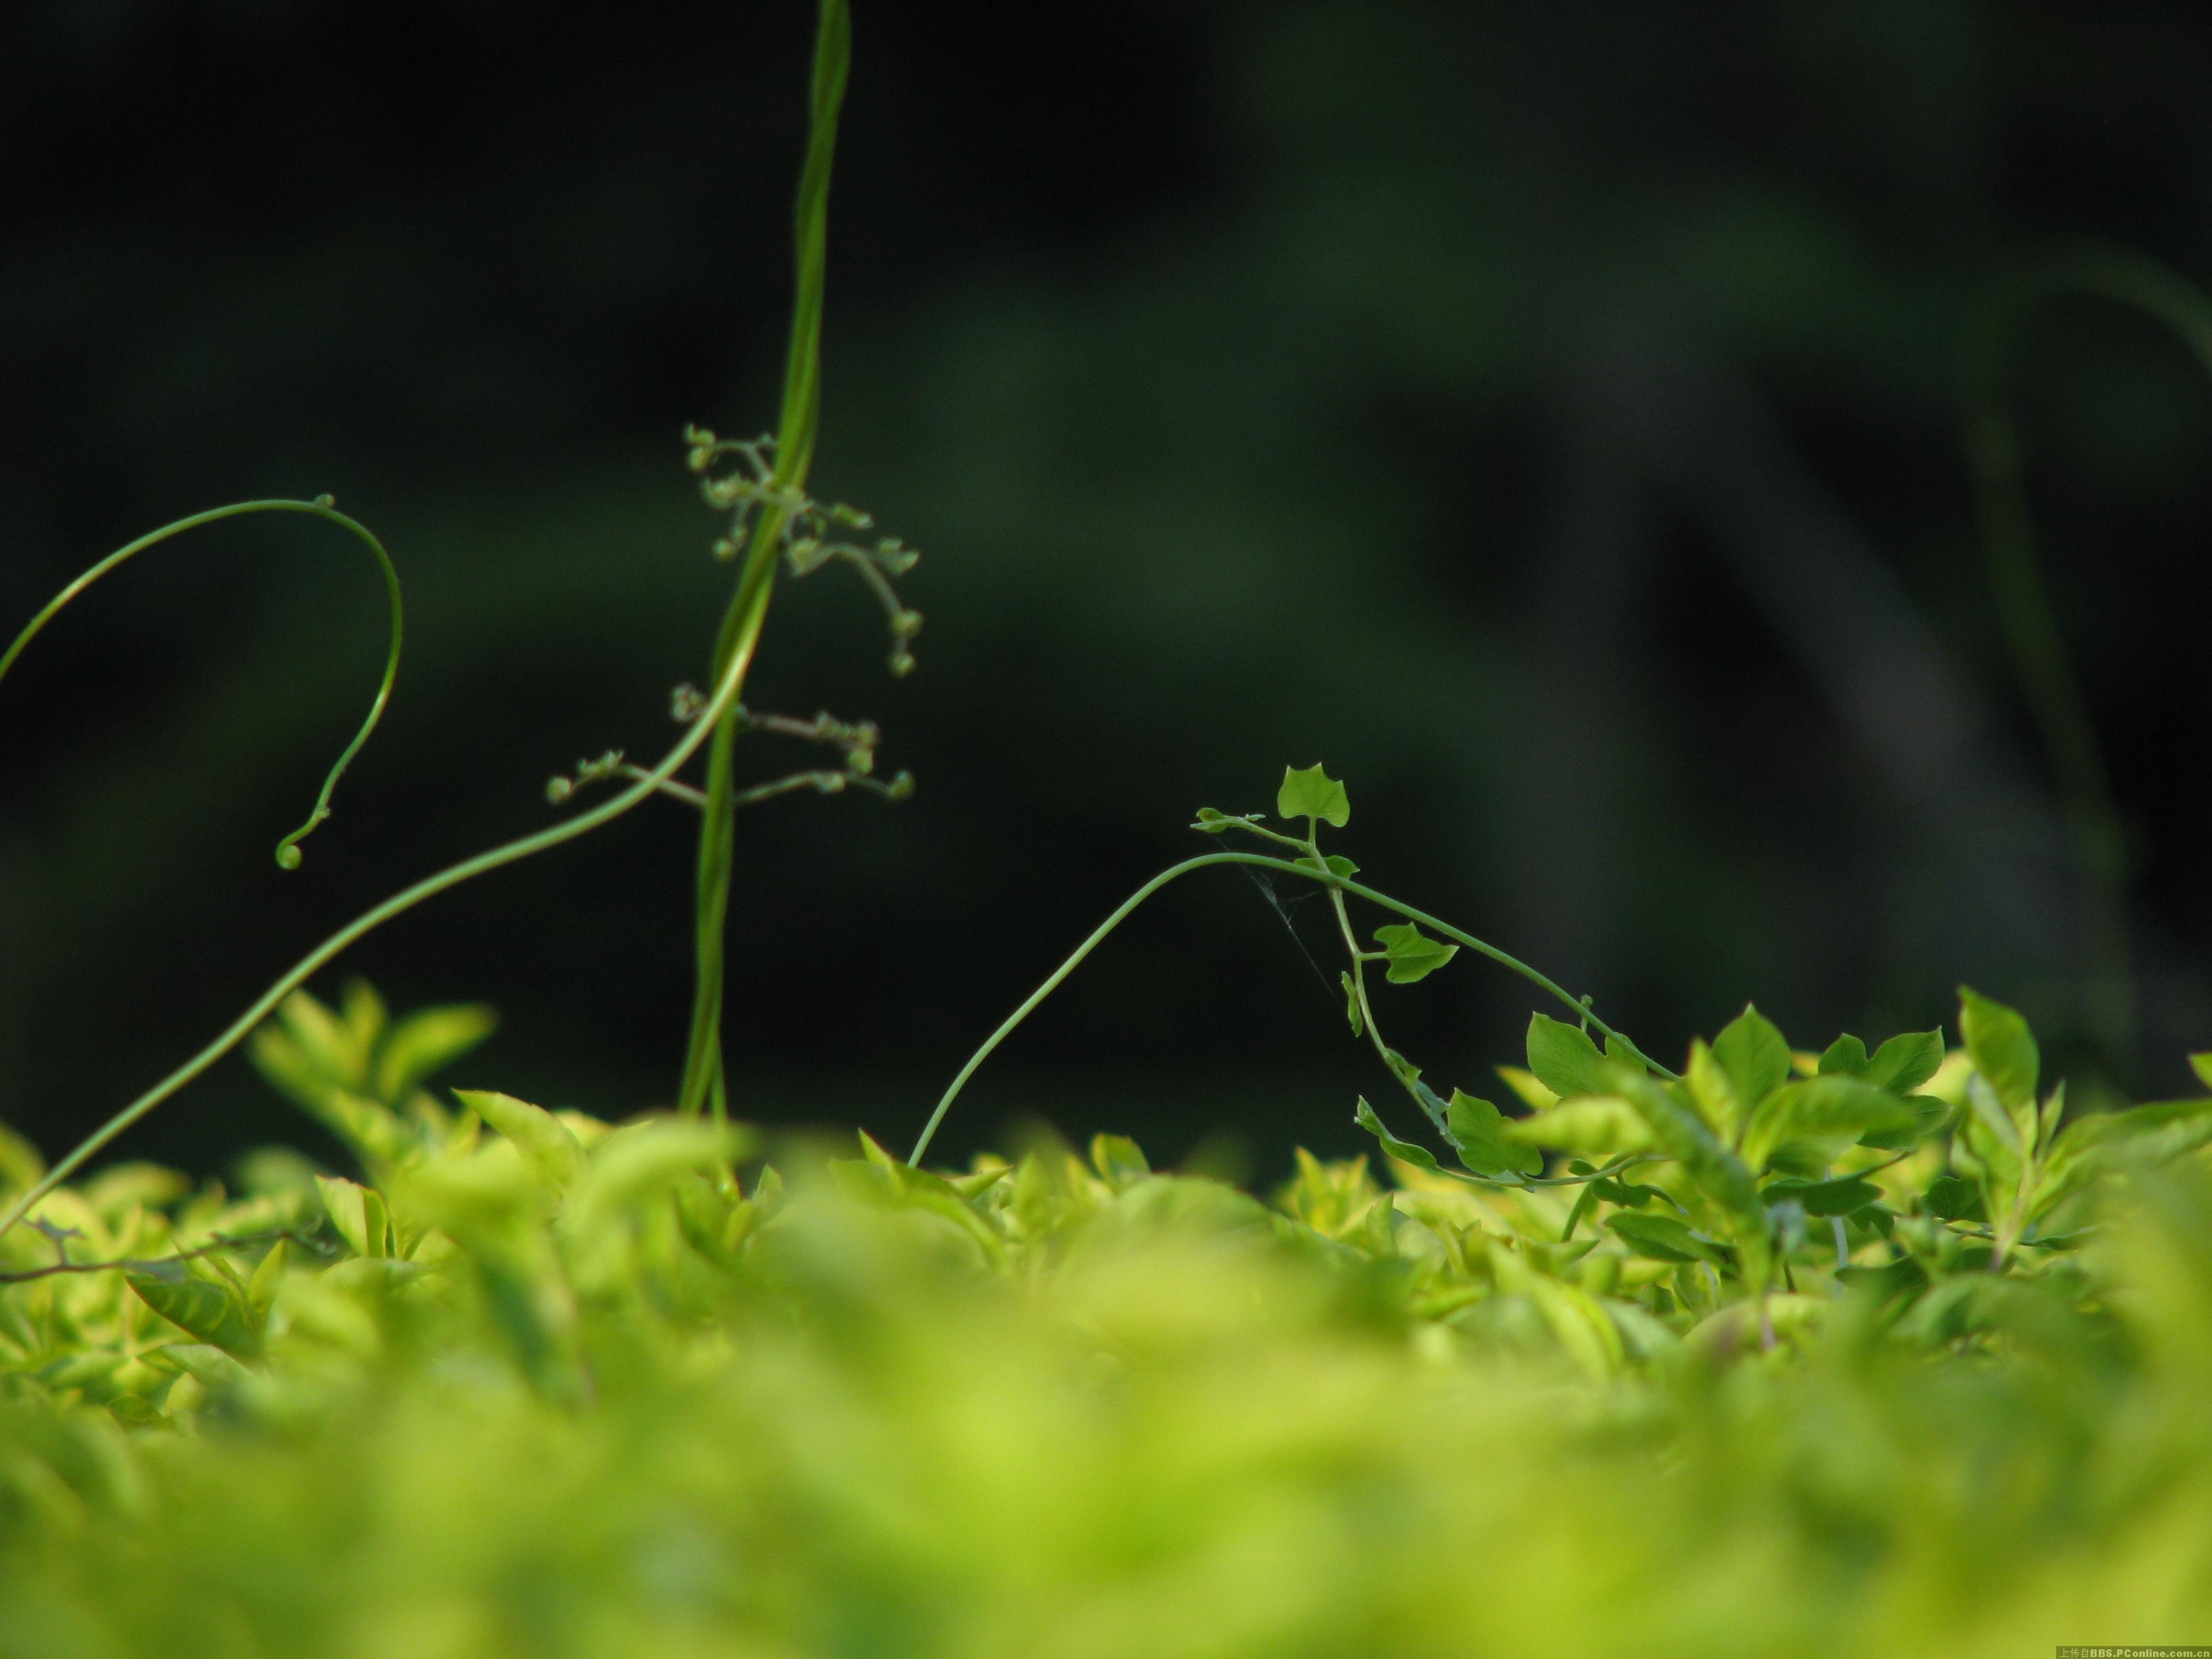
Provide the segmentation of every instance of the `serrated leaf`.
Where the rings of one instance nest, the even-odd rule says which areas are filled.
[[[1984,998],[1963,985],[1960,988],[1960,1029],[1975,1069],[1986,1079],[2000,1102],[2008,1109],[2033,1106],[2039,1075],[2039,1052],[2026,1020],[2014,1010]]]
[[[1349,823],[1348,795],[1342,782],[1328,778],[1320,764],[1303,769],[1286,768],[1277,800],[1278,815],[1285,818],[1314,818],[1341,829]]]
[[[1355,1122],[1375,1137],[1388,1155],[1401,1162],[1431,1172],[1441,1173],[1441,1168],[1434,1156],[1423,1147],[1399,1139],[1389,1132],[1364,1098],[1361,1097],[1356,1101]]]
[[[388,1105],[398,1105],[410,1092],[439,1071],[482,1043],[497,1026],[497,1016],[489,1007],[476,1004],[430,1008],[410,1016],[392,1028],[378,1050],[372,1082],[376,1097]]]
[[[1417,982],[1446,964],[1458,952],[1458,946],[1429,938],[1411,922],[1382,926],[1376,930],[1375,938],[1387,953],[1387,976],[1390,983],[1407,984]]]
[[[1474,1174],[1500,1180],[1541,1174],[1544,1158],[1534,1147],[1508,1139],[1504,1133],[1507,1121],[1493,1103],[1455,1090],[1447,1108],[1448,1132],[1462,1164]]]
[[[233,1291],[190,1276],[181,1269],[164,1269],[128,1272],[125,1276],[131,1289],[153,1310],[198,1340],[240,1358],[252,1358],[258,1352],[260,1345],[257,1323],[246,1306]]]
[[[1595,1045],[1583,1030],[1536,1012],[1532,1015],[1527,1037],[1528,1069],[1560,1099],[1609,1092],[1611,1074]]]
[[[1869,1061],[1863,1074],[1869,1082],[1901,1096],[1911,1096],[1932,1078],[1942,1064],[1945,1050],[1941,1030],[1895,1035],[1885,1042]]]
[[[1713,1058],[1732,1082],[1746,1111],[1754,1110],[1770,1092],[1790,1078],[1791,1059],[1788,1042],[1778,1028],[1747,1004],[1742,1012],[1720,1031],[1712,1042]]]
[[[585,1172],[586,1153],[573,1132],[550,1112],[512,1097],[494,1091],[455,1090],[455,1098],[514,1145],[556,1192],[568,1192]]]
[[[1716,1244],[1698,1237],[1683,1222],[1668,1216],[1624,1211],[1607,1217],[1605,1224],[1636,1255],[1651,1260],[1674,1262],[1705,1261],[1719,1266],[1725,1258]]]

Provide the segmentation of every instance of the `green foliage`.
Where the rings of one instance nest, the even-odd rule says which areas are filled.
[[[364,1183],[270,1158],[239,1196],[138,1164],[47,1193],[0,1256],[0,1654],[406,1650],[434,1655],[769,1653],[1339,1655],[1346,1652],[2006,1651],[2085,1630],[2179,1641],[2206,1620],[2212,1459],[2200,1382],[2212,1353],[2212,1099],[2081,1117],[2029,1153],[2050,1206],[2008,1255],[1994,1255],[1964,1113],[1887,1153],[1850,1138],[1871,1098],[1929,1081],[1923,1043],[1894,1069],[1761,1061],[1711,1072],[1762,1094],[1731,1130],[1707,1120],[1692,1085],[1580,1049],[1536,1026],[1607,1093],[1561,1095],[1521,1120],[1455,1091],[1445,1119],[1471,1179],[1381,1129],[1395,1190],[1360,1160],[1312,1158],[1266,1201],[1157,1170],[1125,1139],[937,1172],[907,1166],[864,1136],[854,1158],[793,1143],[763,1166],[750,1136],[665,1115],[616,1124],[470,1091]],[[355,992],[356,1023],[298,1009],[270,1030],[285,1058],[392,1037]],[[1547,1167],[1522,1130],[1566,1117],[1610,1164]],[[1537,1599],[1465,1593],[1469,1549],[1547,1586]],[[1779,1172],[1784,1146],[1826,1152],[1820,1176]],[[6,1183],[37,1179],[36,1155],[10,1138]],[[1747,1150],[1766,1121],[1795,1126],[1763,1160]],[[1967,1053],[1955,1091],[1997,1089]],[[2016,1029],[1977,999],[1973,1030]]]
[[[608,753],[550,791],[627,779],[615,803],[419,883],[325,942],[211,1046],[56,1165],[0,1129],[0,1655],[115,1652],[1405,1655],[1478,1651],[1995,1652],[2105,1621],[2115,1640],[2176,1639],[2212,1613],[2212,1445],[2200,1404],[2212,1343],[2212,1097],[2072,1117],[2019,1012],[1962,988],[1954,1055],[1935,1031],[1802,1052],[1752,1006],[1668,1071],[1535,969],[1371,887],[1318,836],[1349,825],[1348,792],[1321,766],[1285,769],[1274,814],[1303,835],[1203,808],[1195,824],[1293,854],[1212,853],[1165,871],[1118,909],[968,1062],[904,1163],[863,1132],[854,1158],[761,1141],[724,1119],[720,962],[736,806],[794,787],[873,787],[874,726],[752,714],[738,702],[776,572],[849,564],[885,606],[898,673],[921,621],[891,587],[913,551],[805,490],[816,441],[828,186],[848,46],[842,0],[823,0],[796,230],[797,291],[780,430],[748,441],[691,430],[690,463],[740,566],[705,693],[678,693],[687,737],[650,770]],[[920,1165],[930,1136],[974,1067],[1139,902],[1180,874],[1228,863],[1317,884],[1346,950],[1346,1021],[1456,1158],[1457,1170],[1355,1103],[1393,1180],[1307,1155],[1269,1200],[1160,1171],[1121,1136],[943,1171]],[[656,792],[701,806],[696,1006],[677,1111],[612,1123],[487,1091],[424,1087],[492,1029],[483,1009],[438,1008],[396,1023],[363,985],[333,1011],[301,987],[366,931],[456,882],[571,837]],[[262,1073],[350,1149],[361,1181],[272,1152],[241,1166],[239,1194],[143,1164],[70,1180],[100,1147],[249,1035]],[[1576,1016],[1532,1015],[1516,1116],[1456,1087],[1446,1097],[1380,1032],[1368,967],[1413,986],[1465,949],[1512,969]],[[844,767],[738,790],[731,745],[762,728],[842,749]],[[325,503],[246,503],[156,532],[94,570],[215,517]],[[286,867],[382,708],[383,692],[305,826],[279,848]],[[1360,945],[1352,901],[1394,914]],[[82,580],[0,656],[5,668]],[[674,777],[704,747],[703,790]]]
[[[1318,764],[1304,769],[1286,768],[1277,797],[1277,815],[1285,819],[1304,818],[1325,823],[1340,830],[1348,824],[1350,814],[1348,797],[1343,783],[1328,777],[1322,767]]]

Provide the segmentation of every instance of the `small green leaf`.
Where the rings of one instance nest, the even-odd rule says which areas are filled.
[[[1945,1175],[1930,1182],[1922,1200],[1922,1207],[1929,1213],[1944,1220],[1978,1223],[1986,1221],[1987,1218],[1980,1191],[1974,1183],[1954,1175]]]
[[[1683,1084],[1692,1103],[1710,1128],[1725,1139],[1733,1141],[1749,1110],[1729,1073],[1723,1069],[1708,1045],[1701,1040],[1693,1040],[1683,1075]]]
[[[258,1352],[259,1340],[255,1322],[244,1304],[232,1291],[190,1276],[182,1268],[166,1265],[159,1268],[126,1273],[125,1277],[131,1288],[153,1310],[193,1337],[234,1356],[249,1358]]]
[[[1771,1091],[1752,1115],[1742,1142],[1745,1158],[1755,1167],[1765,1167],[1777,1148],[1799,1139],[1853,1142],[1866,1133],[1895,1133],[1918,1123],[1917,1113],[1894,1096],[1849,1074],[1833,1073],[1788,1083]]]
[[[584,1173],[586,1155],[574,1133],[550,1113],[528,1103],[495,1091],[457,1090],[453,1092],[459,1102],[513,1144],[556,1191],[566,1192]]]
[[[1417,982],[1447,963],[1457,952],[1459,947],[1428,938],[1413,923],[1386,925],[1376,929],[1374,936],[1388,954],[1387,977],[1391,983],[1406,984]]]
[[[1855,1036],[1847,1034],[1838,1036],[1819,1058],[1818,1074],[1863,1075],[1869,1064],[1869,1057],[1863,1041]]]
[[[1321,764],[1302,769],[1287,768],[1278,794],[1277,809],[1279,817],[1293,819],[1302,817],[1321,820],[1340,829],[1347,825],[1349,817],[1348,795],[1342,783],[1327,777]]]
[[[1982,997],[1966,987],[1960,987],[1960,1030],[1976,1070],[1986,1079],[2000,1102],[2008,1109],[2033,1104],[2039,1079],[2040,1054],[2026,1021],[2016,1011]]]
[[[568,1207],[568,1220],[578,1234],[589,1234],[610,1218],[659,1198],[696,1173],[711,1173],[744,1154],[750,1135],[737,1127],[663,1116],[627,1124],[599,1139],[588,1154],[586,1170]]]
[[[1118,1192],[1152,1174],[1147,1158],[1133,1140],[1123,1136],[1100,1133],[1093,1137],[1090,1150],[1091,1163],[1098,1176]]]
[[[1656,1143],[1648,1126],[1630,1103],[1615,1096],[1579,1096],[1526,1118],[1508,1121],[1502,1133],[1510,1140],[1609,1159],[1620,1155],[1649,1150]]]
[[[1346,1016],[1352,1036],[1356,1039],[1364,1035],[1364,1024],[1360,1007],[1357,985],[1350,971],[1342,971],[1339,976],[1346,995]]]
[[[1229,817],[1212,807],[1202,807],[1197,810],[1193,828],[1206,833],[1221,834],[1232,826]]]
[[[2032,1218],[2050,1210],[2063,1199],[2106,1176],[2123,1170],[2155,1167],[2212,1142],[2212,1099],[2199,1098],[2151,1103],[2115,1112],[2096,1114],[2076,1121],[2058,1135],[2029,1213]]]
[[[426,1079],[484,1041],[497,1025],[497,1016],[484,1006],[455,1006],[428,1009],[410,1016],[392,1029],[377,1054],[373,1085],[377,1097],[388,1105],[398,1105]]]
[[[1528,1069],[1547,1088],[1563,1099],[1609,1092],[1611,1074],[1594,1042],[1578,1028],[1537,1013],[1532,1015],[1527,1038]]]
[[[1542,1173],[1542,1155],[1528,1145],[1507,1140],[1504,1133],[1507,1121],[1494,1103],[1454,1090],[1447,1110],[1448,1130],[1463,1166],[1478,1175],[1499,1180]]]
[[[2212,1052],[2194,1054],[2190,1057],[2192,1068],[2198,1078],[2208,1089],[2212,1089]]]
[[[1683,1222],[1668,1216],[1624,1211],[1607,1217],[1605,1224],[1634,1254],[1650,1260],[1676,1262],[1705,1261],[1719,1265],[1725,1260],[1720,1249],[1697,1236]]]
[[[1355,1122],[1376,1138],[1388,1155],[1400,1161],[1428,1171],[1441,1173],[1440,1166],[1433,1155],[1421,1146],[1396,1139],[1387,1130],[1365,1099],[1362,1097],[1356,1101]]]
[[[1719,1032],[1712,1044],[1714,1058],[1732,1083],[1747,1111],[1755,1109],[1769,1093],[1790,1078],[1791,1066],[1790,1047],[1780,1030],[1747,1004],[1742,1012]]]
[[[1335,854],[1328,854],[1319,861],[1310,855],[1302,855],[1293,861],[1299,866],[1317,872],[1324,872],[1342,879],[1350,879],[1358,872],[1359,866],[1348,858]]]
[[[1808,1217],[1823,1218],[1851,1215],[1881,1199],[1881,1190],[1875,1183],[1854,1176],[1819,1182],[1792,1179],[1773,1182],[1765,1188],[1761,1196],[1770,1204],[1790,1200],[1799,1203]]]
[[[288,1261],[288,1240],[280,1237],[266,1254],[247,1282],[246,1300],[257,1318],[265,1316],[272,1304]]]
[[[392,1255],[387,1212],[380,1194],[341,1177],[315,1176],[316,1183],[330,1219],[342,1239],[360,1257],[381,1260]]]
[[[1903,1097],[1911,1095],[1933,1077],[1942,1062],[1944,1049],[1941,1030],[1895,1035],[1882,1044],[1863,1072],[1868,1081]]]

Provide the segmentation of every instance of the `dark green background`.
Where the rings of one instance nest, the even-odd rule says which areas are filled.
[[[2062,1052],[2156,1091],[2212,1036],[2203,554],[2212,524],[2212,392],[2152,327],[2091,303],[2044,313],[2021,375],[2051,585],[2130,823],[2146,1024],[2141,1061],[2082,1048],[2076,890],[1984,586],[1957,429],[1958,360],[1970,310],[2008,258],[2089,234],[2212,274],[2212,12],[2173,3],[1068,3],[1024,9],[856,2],[856,64],[835,203],[820,489],[866,504],[927,553],[908,592],[929,618],[915,678],[890,683],[872,602],[838,571],[780,592],[750,702],[881,718],[914,801],[793,799],[743,820],[730,1017],[738,1110],[770,1121],[859,1121],[902,1144],[966,1052],[1126,890],[1193,848],[1191,809],[1265,806],[1284,763],[1325,760],[1352,787],[1351,851],[1376,882],[1534,959],[1665,1055],[1754,997],[1801,1042],[1936,1022],[1961,977],[2027,1008]],[[270,860],[365,705],[382,648],[374,572],[343,537],[295,520],[228,527],[160,550],[62,620],[0,693],[0,1114],[58,1150],[192,1049],[328,929],[420,873],[545,821],[544,778],[609,744],[658,753],[670,685],[698,677],[726,586],[678,444],[686,419],[746,433],[773,417],[810,9],[799,3],[628,9],[286,0],[23,0],[0,23],[0,609],[8,628],[106,549],[173,516],[243,495],[330,492],[385,534],[409,583],[410,647],[392,711],[293,876]],[[1291,1140],[1349,1152],[1352,1094],[1384,1087],[1267,904],[1225,872],[1171,890],[1116,938],[981,1078],[944,1144],[952,1152],[1026,1115],[1133,1133],[1166,1155],[1226,1136],[1273,1166]],[[691,824],[662,806],[403,920],[351,959],[397,1002],[489,999],[507,1024],[458,1079],[618,1115],[672,1091],[685,1018]],[[1475,1088],[1517,1048],[1526,988],[1470,958],[1389,1002],[1391,1035],[1441,1082]],[[299,1127],[234,1060],[141,1130],[131,1149],[199,1166]],[[762,776],[805,758],[763,740],[745,764]]]

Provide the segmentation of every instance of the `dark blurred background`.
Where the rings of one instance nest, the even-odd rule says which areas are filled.
[[[2012,260],[2087,235],[2212,275],[2212,10],[2194,3],[1771,0],[1702,5],[1085,1],[1021,9],[856,0],[856,59],[835,198],[820,491],[862,503],[927,554],[906,591],[929,617],[913,678],[892,683],[872,600],[837,570],[780,591],[750,702],[880,719],[914,800],[791,799],[742,819],[729,1019],[737,1110],[768,1122],[859,1122],[903,1146],[965,1054],[1132,887],[1194,849],[1192,809],[1267,807],[1284,764],[1323,761],[1351,786],[1350,851],[1373,881],[1533,959],[1665,1056],[1754,997],[1802,1044],[1946,1021],[1960,980],[2026,1007],[2062,1061],[2149,1093],[2179,1089],[2184,1047],[2212,1043],[2203,550],[2212,529],[2212,390],[2170,338],[2118,307],[2080,301],[2038,313],[2016,373],[2049,584],[2127,824],[2139,1031],[2100,1034],[2059,799],[2001,641],[1960,435],[1960,350],[1973,307]],[[161,548],[62,617],[0,691],[0,1114],[56,1152],[199,1045],[326,932],[415,877],[546,821],[545,778],[611,744],[647,758],[669,743],[668,688],[700,677],[729,580],[681,456],[686,420],[749,434],[774,420],[811,8],[802,2],[562,9],[468,0],[15,0],[0,22],[0,636],[106,550],[174,516],[239,497],[330,492],[385,536],[409,585],[410,646],[392,713],[290,876],[270,860],[362,714],[382,657],[381,589],[357,546],[301,519],[249,520]],[[1228,1139],[1273,1170],[1294,1142],[1350,1152],[1352,1097],[1389,1090],[1264,894],[1226,871],[1194,878],[1144,909],[980,1075],[939,1148],[956,1155],[1027,1118],[1134,1133],[1162,1158]],[[349,958],[396,1005],[484,999],[505,1025],[453,1079],[617,1115],[672,1095],[687,1015],[692,821],[656,803],[592,839],[459,891],[378,934]],[[1518,1050],[1531,990],[1467,956],[1419,988],[1386,994],[1389,1034],[1441,1083],[1478,1089]],[[123,1150],[203,1168],[304,1127],[235,1059],[149,1121]],[[765,777],[811,757],[763,738],[743,763]],[[1292,913],[1334,983],[1325,908]]]

